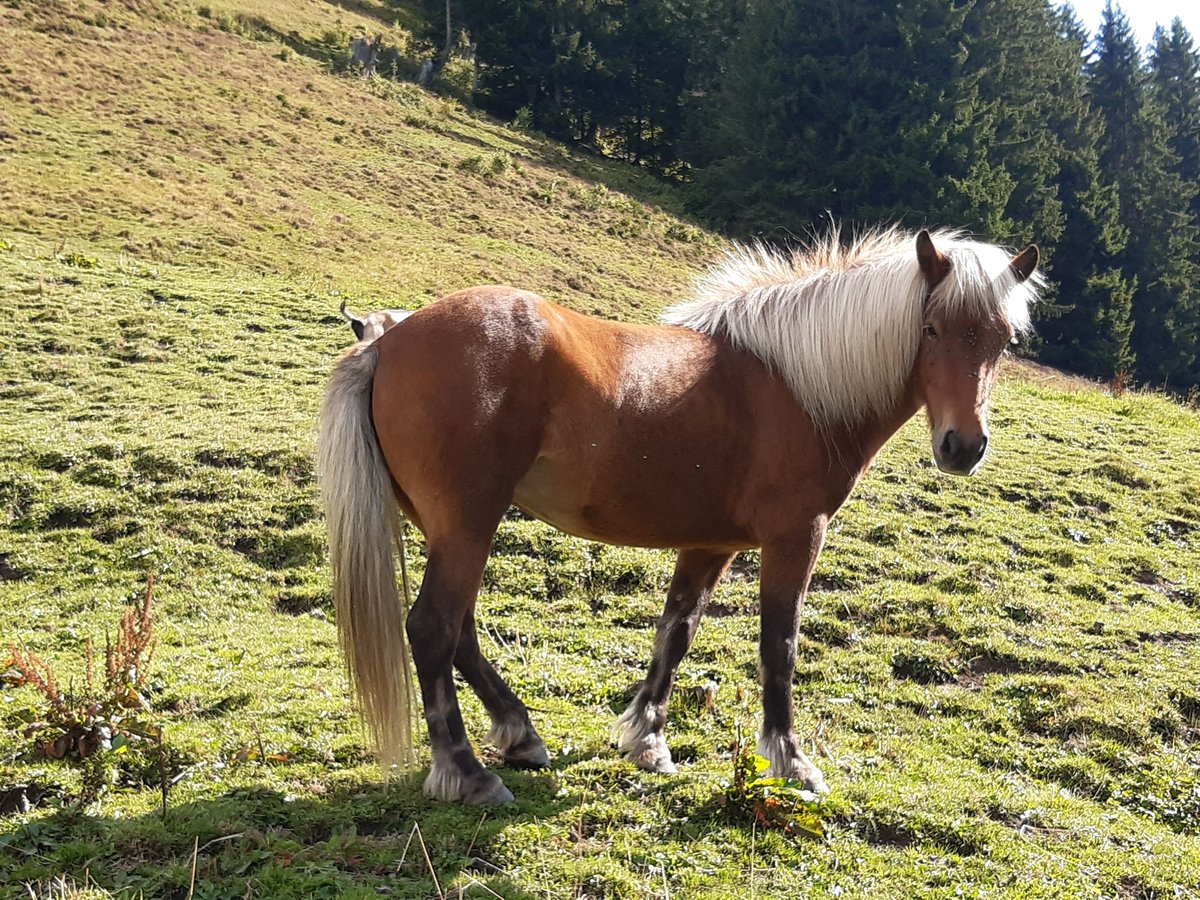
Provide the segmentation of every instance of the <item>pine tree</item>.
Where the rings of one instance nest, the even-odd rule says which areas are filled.
[[[683,126],[683,105],[688,88],[698,30],[710,5],[706,2],[682,3],[677,0],[628,0],[599,49],[612,78],[597,111],[606,150],[617,157],[649,167],[660,174],[675,175],[679,173],[678,155]]]
[[[613,27],[613,19],[621,14],[625,4],[612,0],[455,0],[460,22],[476,43],[480,70],[478,102],[501,118],[511,118],[526,108],[534,125],[550,135],[566,140],[591,140],[599,127],[595,114],[603,98],[611,94],[611,76],[596,46]]]
[[[750,0],[742,25],[725,58],[721,87],[698,111],[699,120],[689,155],[697,166],[698,207],[737,232],[780,238],[806,229],[829,213],[839,219],[861,221],[953,222],[987,231],[1013,188],[1011,176],[989,164],[987,150],[994,136],[995,117],[978,95],[977,77],[968,70],[963,30],[969,8],[926,0],[908,0],[904,3]]]
[[[535,127],[560,139],[583,143],[595,150],[645,166],[659,174],[677,177],[682,169],[678,151],[686,122],[683,110],[695,90],[709,86],[706,64],[713,59],[714,48],[722,48],[742,0],[496,0],[454,0],[455,16],[476,43],[480,74],[478,103],[501,118],[513,118],[520,110]]]
[[[1200,55],[1193,46],[1193,41],[1180,19],[1175,18],[1169,31],[1160,28],[1156,32],[1150,61],[1152,89],[1161,107],[1169,133],[1168,143],[1178,160],[1176,171],[1184,182],[1193,186],[1200,184]],[[1193,198],[1192,210],[1194,215],[1200,215],[1200,191]]]
[[[1093,101],[1105,125],[1100,151],[1101,167],[1115,179],[1120,199],[1121,223],[1129,232],[1129,242],[1119,258],[1126,280],[1137,283],[1132,303],[1134,327],[1131,342],[1137,361],[1137,376],[1145,382],[1174,389],[1196,382],[1194,343],[1188,335],[1188,322],[1195,304],[1196,229],[1191,214],[1195,186],[1185,184],[1176,170],[1179,162],[1169,143],[1170,132],[1147,70],[1143,68],[1133,33],[1125,16],[1108,3],[1096,41],[1096,53],[1088,68]]]
[[[1151,92],[1159,106],[1167,133],[1167,143],[1176,160],[1172,170],[1186,194],[1181,201],[1190,195],[1190,202],[1178,209],[1179,223],[1173,231],[1170,252],[1178,258],[1164,273],[1164,290],[1170,306],[1163,325],[1172,338],[1175,352],[1170,369],[1165,373],[1174,377],[1175,386],[1182,390],[1200,384],[1200,291],[1195,283],[1200,273],[1200,57],[1181,21],[1176,17],[1169,31],[1157,29],[1150,60]]]
[[[1132,370],[1135,360],[1131,349],[1133,285],[1122,274],[1116,257],[1127,245],[1128,233],[1119,221],[1119,200],[1115,185],[1105,180],[1100,168],[1098,145],[1104,126],[1089,105],[1083,67],[1088,36],[1069,8],[1053,11],[1050,23],[1056,35],[1058,79],[1053,83],[1042,83],[1039,90],[1053,109],[1043,110],[1045,103],[1034,106],[1034,115],[1046,114],[1045,129],[1059,141],[1053,185],[1061,216],[1061,230],[1046,229],[1033,235],[1051,252],[1048,269],[1054,294],[1039,310],[1040,356],[1048,362],[1088,375],[1107,379]],[[1027,189],[1015,193],[1033,206],[1044,192]]]

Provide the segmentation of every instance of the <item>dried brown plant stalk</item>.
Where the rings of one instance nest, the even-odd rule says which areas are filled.
[[[153,606],[154,576],[150,574],[142,603],[137,607],[128,609],[123,615],[118,628],[115,647],[106,637],[105,661],[106,667],[106,686],[110,694],[127,687],[139,688],[145,683],[153,649],[154,629]]]
[[[139,713],[149,711],[150,707],[142,692],[148,677],[154,642],[153,576],[149,577],[143,600],[122,615],[114,641],[106,635],[104,683],[101,690],[97,690],[94,645],[90,639],[86,643],[83,691],[63,690],[51,665],[27,649],[12,645],[10,667],[16,671],[16,680],[34,687],[44,698],[45,707],[40,721],[25,729],[28,736],[36,736],[42,753],[53,758],[62,758],[70,753],[85,759],[101,749],[107,749],[116,737],[130,738],[155,734],[155,729],[139,719]]]

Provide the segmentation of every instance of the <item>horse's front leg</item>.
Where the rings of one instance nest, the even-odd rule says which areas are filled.
[[[802,781],[807,789],[820,793],[828,792],[822,772],[802,752],[794,732],[792,681],[795,669],[797,636],[804,595],[823,543],[826,521],[824,517],[817,517],[807,530],[789,539],[765,545],[762,551],[760,656],[764,714],[762,730],[758,742],[758,753],[770,762],[769,775]]]
[[[630,705],[618,720],[614,729],[619,749],[625,757],[642,769],[665,773],[675,772],[675,768],[663,731],[666,723],[668,703],[679,663],[693,640],[709,599],[732,557],[729,553],[695,550],[680,551],[663,613],[658,623],[654,652],[647,675]]]

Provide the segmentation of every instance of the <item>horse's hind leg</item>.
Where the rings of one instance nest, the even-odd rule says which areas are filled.
[[[515,767],[536,768],[548,766],[550,761],[545,744],[532,725],[526,707],[482,654],[479,646],[474,616],[473,611],[467,615],[462,629],[455,658],[455,665],[483,703],[492,721],[492,728],[487,738],[500,752],[505,762]]]
[[[427,795],[446,800],[460,800],[467,804],[500,804],[512,800],[512,795],[498,776],[482,767],[467,738],[454,684],[452,663],[456,657],[464,625],[470,617],[490,547],[490,537],[469,537],[465,532],[455,537],[431,542],[426,571],[417,600],[407,617],[407,632],[422,691],[424,714],[429,730],[433,760],[424,788]]]
[[[654,652],[647,675],[630,705],[618,720],[615,729],[619,749],[627,759],[646,770],[668,773],[676,771],[663,732],[666,723],[668,703],[679,663],[692,642],[708,602],[718,582],[732,558],[732,554],[697,550],[684,550],[679,552],[665,607],[658,624]]]

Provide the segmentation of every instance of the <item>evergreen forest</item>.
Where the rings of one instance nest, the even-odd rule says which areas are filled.
[[[1046,362],[1085,375],[1194,395],[1200,380],[1200,56],[1180,19],[1156,31],[1151,47],[1142,49],[1120,7],[1108,5],[1097,33],[1090,35],[1070,8],[1041,0],[903,0],[479,0],[426,0],[431,40],[444,45],[440,63],[469,45],[475,62],[472,100],[490,112],[683,183],[693,215],[737,238],[787,244],[834,222],[843,229],[882,223],[959,227],[999,243],[1041,245],[1054,290],[1040,311],[1034,354]]]

